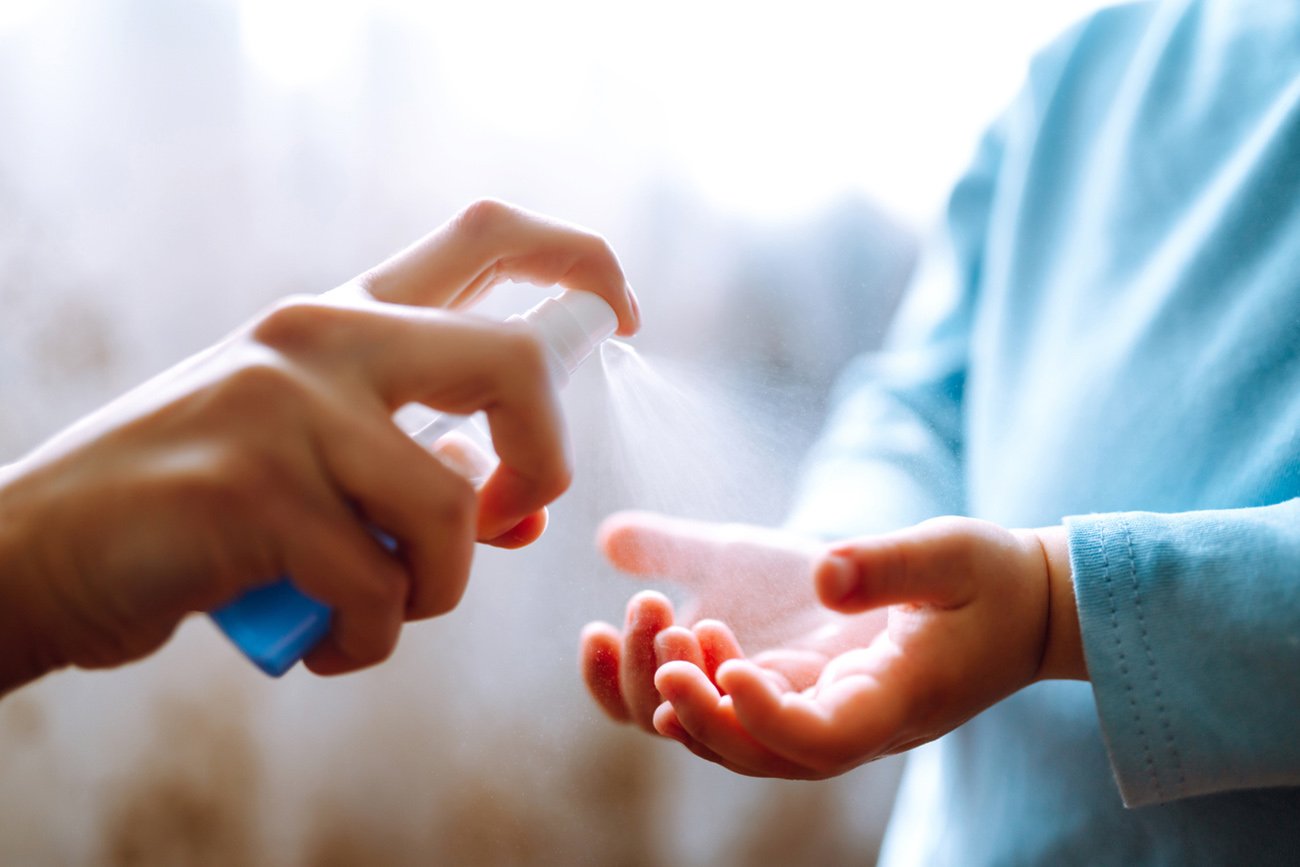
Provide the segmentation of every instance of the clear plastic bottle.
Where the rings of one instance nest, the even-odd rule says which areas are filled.
[[[256,666],[275,678],[289,670],[320,641],[330,629],[331,608],[297,590],[288,575],[273,583],[249,591],[209,615],[234,643]],[[562,389],[574,371],[617,327],[617,314],[603,299],[591,292],[567,290],[557,297],[546,299],[521,316],[510,317],[528,323],[537,329],[548,352],[548,363],[553,381]],[[429,445],[464,422],[468,416],[441,414],[411,435],[418,443]],[[379,528],[372,528],[373,534],[391,550],[397,544]]]

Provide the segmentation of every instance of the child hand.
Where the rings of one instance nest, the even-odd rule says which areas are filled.
[[[689,660],[711,676],[721,662],[742,655],[735,633],[716,619],[695,622],[701,616],[726,620],[750,649],[764,650],[752,659],[781,683],[797,689],[812,685],[828,659],[850,647],[867,643],[884,625],[883,611],[846,618],[819,605],[809,580],[814,560],[823,547],[819,541],[765,528],[684,520],[643,512],[625,512],[609,517],[600,529],[599,543],[608,558],[619,568],[634,575],[664,577],[681,585],[693,594],[686,613],[678,617],[666,596],[648,590],[631,599],[623,631],[605,623],[591,623],[582,631],[581,658],[584,679],[599,705],[616,721],[633,721],[652,732],[655,709],[663,702],[654,682],[656,668],[670,660]]]
[[[854,540],[832,546],[815,565],[816,590],[825,606],[846,614],[888,605],[888,628],[867,645],[849,650],[826,664],[815,686],[800,692],[789,690],[755,662],[736,658],[719,665],[714,676],[690,661],[671,661],[659,668],[654,683],[667,701],[653,715],[657,731],[679,740],[697,754],[744,774],[809,779],[834,776],[878,757],[903,751],[940,737],[1007,696],[1042,678],[1087,678],[1070,580],[1068,547],[1063,528],[1011,531],[983,521],[945,517],[892,534]]]

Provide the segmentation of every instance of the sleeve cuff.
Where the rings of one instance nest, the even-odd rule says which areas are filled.
[[[1131,526],[1123,514],[1066,518],[1074,586],[1087,665],[1110,758],[1124,803],[1129,808],[1183,798],[1186,779],[1176,731],[1168,714],[1161,660],[1151,624],[1152,604],[1140,579]]]

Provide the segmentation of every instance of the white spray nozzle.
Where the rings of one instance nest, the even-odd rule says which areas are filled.
[[[546,347],[549,372],[558,389],[566,386],[572,373],[605,340],[616,331],[618,323],[616,312],[603,298],[591,292],[566,289],[560,296],[547,298],[522,315],[511,316],[508,321],[524,321],[537,329]],[[426,447],[464,422],[467,417],[451,414],[439,414],[409,435]]]
[[[566,289],[560,296],[546,299],[523,315],[510,318],[525,321],[537,329],[550,352],[551,373],[557,387],[564,387],[575,370],[606,339],[616,331],[618,324],[617,314],[604,299],[592,292]]]

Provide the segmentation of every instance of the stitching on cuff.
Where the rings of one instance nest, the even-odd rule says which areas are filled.
[[[1103,561],[1104,577],[1110,609],[1112,634],[1114,635],[1115,647],[1122,682],[1133,713],[1133,718],[1152,785],[1158,800],[1164,800],[1160,787],[1159,776],[1150,748],[1141,716],[1140,705],[1138,701],[1129,676],[1129,665],[1123,647],[1118,615],[1118,608],[1115,598],[1114,583],[1106,536],[1106,522],[1102,521],[1098,523],[1099,539]],[[1136,583],[1136,572],[1133,579]]]
[[[1157,715],[1165,746],[1176,774],[1179,792],[1185,787],[1185,778],[1159,682],[1155,657],[1148,636],[1140,595],[1140,587],[1133,546],[1131,528],[1127,521],[1121,520],[1125,535],[1135,609],[1147,665],[1156,703]],[[1153,780],[1157,797],[1163,800],[1154,764],[1148,751],[1148,761],[1151,762]]]

